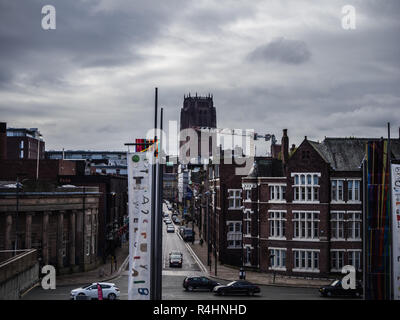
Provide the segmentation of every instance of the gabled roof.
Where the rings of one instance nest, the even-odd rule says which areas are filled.
[[[376,141],[381,140],[374,138],[326,138],[322,143],[308,140],[310,144],[333,169],[337,171],[356,171],[361,169],[361,164],[365,154],[365,146],[368,141]],[[400,158],[400,139],[392,139],[391,144],[392,156],[396,158]]]

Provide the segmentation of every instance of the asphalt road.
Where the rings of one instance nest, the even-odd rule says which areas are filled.
[[[319,296],[317,289],[309,288],[278,287],[276,286],[260,286],[261,290],[261,294],[254,296],[216,296],[212,293],[207,291],[201,291],[187,292],[183,289],[182,284],[185,276],[194,275],[204,275],[201,268],[189,251],[183,240],[179,237],[177,233],[167,233],[165,223],[163,229],[163,253],[162,300],[179,300],[183,299],[194,300],[203,300],[250,299],[261,300],[265,299],[270,300],[296,300],[301,299],[303,300],[326,299]],[[24,296],[23,299],[30,300],[65,300],[69,299],[70,291],[78,286],[72,286],[58,287],[54,290],[45,290],[40,287],[35,287]],[[120,289],[121,295],[120,300],[128,300],[128,271],[124,271],[119,277],[111,281],[117,285]],[[182,268],[173,268],[169,267],[169,251],[176,250],[183,252],[183,263]],[[220,280],[221,284],[226,284],[227,281]]]

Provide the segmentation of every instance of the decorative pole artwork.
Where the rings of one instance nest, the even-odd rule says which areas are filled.
[[[146,152],[127,153],[128,165],[128,183],[129,205],[129,273],[128,296],[128,300],[150,300],[150,296],[151,258],[151,212],[152,208],[151,197],[152,173],[150,161],[146,158]]]
[[[391,220],[389,189],[389,177],[388,144],[386,140],[368,142],[366,146],[365,177],[364,185],[366,192],[364,219],[365,217],[365,235],[364,239],[365,243],[365,299],[370,300],[391,300],[391,231],[390,218]]]

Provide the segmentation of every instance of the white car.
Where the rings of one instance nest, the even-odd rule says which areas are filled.
[[[73,301],[81,298],[90,300],[93,299],[98,299],[98,294],[97,283],[91,283],[93,284],[83,286],[79,288],[71,290],[70,297]],[[100,287],[101,285],[103,295],[103,299],[116,300],[120,295],[120,291],[118,287],[113,283],[108,283],[100,282]]]

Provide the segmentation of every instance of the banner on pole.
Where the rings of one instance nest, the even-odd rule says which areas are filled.
[[[393,296],[394,300],[400,300],[400,164],[391,164],[392,176],[392,183],[391,187],[392,197],[392,232],[393,272]]]
[[[128,167],[128,185],[129,227],[129,269],[128,300],[150,300],[150,295],[151,255],[151,213],[152,207],[151,198],[152,172],[150,163],[146,156],[145,152],[127,153]]]

